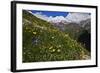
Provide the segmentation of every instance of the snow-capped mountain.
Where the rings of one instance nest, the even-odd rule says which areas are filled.
[[[48,16],[41,13],[43,12],[39,12],[33,13],[30,11],[28,12],[30,13],[38,18],[39,18],[46,21],[50,22],[53,26],[58,27],[60,29],[64,31],[66,27],[69,27],[74,29],[75,28],[76,30],[77,27],[86,29],[87,30],[90,32],[91,28],[90,30],[91,26],[90,23],[91,25],[91,15],[89,13],[85,13],[73,12],[69,12],[67,16],[63,17],[65,16],[58,16],[52,17],[54,16]],[[76,27],[73,27],[74,26]]]
[[[58,16],[52,17],[54,16],[48,16],[41,13],[43,12],[39,12],[33,13],[30,11],[29,10],[30,13],[41,19],[45,20],[49,22],[55,23],[64,22],[65,23],[66,22],[70,23],[74,22],[75,23],[79,23],[84,20],[91,18],[90,14],[88,13],[83,13],[73,12],[69,12],[69,13],[66,17],[62,16]]]

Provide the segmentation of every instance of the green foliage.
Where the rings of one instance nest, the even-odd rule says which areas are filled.
[[[81,60],[85,59],[84,57],[85,55],[89,55],[89,52],[85,49],[82,47],[80,43],[77,43],[77,41],[70,38],[70,36],[68,34],[61,31],[57,28],[52,26],[50,23],[40,19],[36,17],[30,13],[24,10],[23,11],[23,62],[33,62],[50,61],[55,61],[72,60]]]
[[[65,25],[65,29],[64,32],[68,33],[70,37],[74,39],[75,40],[77,40],[80,34],[81,34],[83,30],[84,29],[77,24],[75,23],[71,23],[67,25]]]

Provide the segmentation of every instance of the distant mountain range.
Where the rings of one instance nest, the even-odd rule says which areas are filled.
[[[80,23],[70,22],[63,21],[55,23],[51,22],[50,23],[54,26],[60,29],[60,30],[70,34],[70,37],[77,39],[80,34],[83,30],[87,30],[90,34],[91,30],[91,19],[88,19],[80,21]]]
[[[28,12],[37,17],[41,19],[46,20],[46,21],[55,23],[62,22],[66,22],[79,23],[84,20],[90,19],[91,17],[89,16],[92,16],[88,13],[84,13],[74,12],[69,12],[69,13],[66,17],[62,16],[58,16],[52,17],[54,16],[49,16],[49,17],[41,13],[42,12],[33,13],[30,11],[28,11]]]
[[[59,29],[65,30],[66,27],[71,27],[71,26],[73,27],[73,26],[75,26],[74,28],[79,28],[80,27],[80,29],[85,29],[88,30],[90,32],[91,29],[90,28],[91,28],[91,18],[90,15],[88,13],[86,14],[86,13],[74,13],[74,12],[70,12],[66,17],[63,17],[63,16],[56,16],[56,17],[52,17],[52,16],[48,17],[47,16],[40,13],[33,13],[31,11],[27,11],[38,18],[39,18],[48,22],[50,22],[53,25],[59,28]],[[74,25],[72,26],[72,25]]]

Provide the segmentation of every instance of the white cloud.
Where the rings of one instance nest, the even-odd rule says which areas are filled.
[[[49,17],[45,15],[44,16],[41,12],[32,13],[35,15],[35,16],[39,18],[44,20],[48,20]]]
[[[66,18],[62,16],[55,16],[57,17],[49,16],[49,17],[45,15],[42,14],[42,12],[37,12],[32,14],[39,18],[50,22],[51,21],[56,23],[57,22],[61,22],[62,20],[66,21]]]
[[[56,22],[66,21],[66,18],[62,16],[58,16],[54,17],[50,16],[49,19],[49,21]]]
[[[55,23],[63,21],[70,22],[74,22],[78,23],[83,20],[89,19],[90,17],[91,16],[87,13],[83,13],[71,12],[65,17],[63,16],[55,16],[57,17],[49,16],[49,17],[43,14],[41,13],[43,12],[39,12],[33,13],[31,11],[32,14],[41,19],[48,21],[55,22]]]
[[[89,14],[87,13],[75,13],[77,12],[73,13],[72,12],[70,13],[66,16],[66,19],[72,22],[77,22],[78,23],[83,20],[85,20],[91,18]]]

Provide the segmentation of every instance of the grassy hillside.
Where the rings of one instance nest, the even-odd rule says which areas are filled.
[[[36,17],[27,11],[23,10],[23,62],[33,62],[50,61],[55,61],[72,60],[79,60],[88,59],[89,54],[87,50],[82,47],[80,43],[77,43],[77,41],[70,38],[69,35],[61,31],[57,28],[50,24],[50,23],[40,19]]]
[[[84,29],[82,28],[77,24],[75,23],[70,23],[66,25],[65,26],[65,32],[69,33],[70,37],[76,40],[78,39],[78,37],[82,31]]]
[[[67,34],[69,34],[69,38],[70,37],[75,40],[79,42],[79,44],[80,42],[82,46],[90,52],[91,52],[91,30],[90,32],[91,28],[91,21],[90,23],[91,19],[86,19],[88,20],[84,20],[79,23],[72,22],[70,23],[66,23],[62,22],[58,23],[50,23],[54,25],[53,26],[66,33]]]

